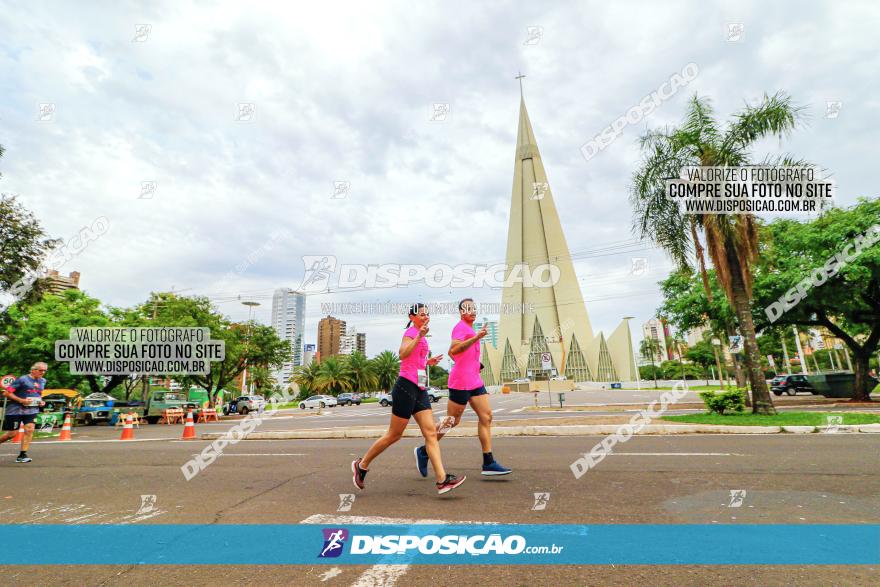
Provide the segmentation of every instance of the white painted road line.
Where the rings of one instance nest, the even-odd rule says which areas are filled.
[[[648,453],[628,452],[610,452],[607,456],[748,456],[748,455],[737,453],[689,453],[667,452]]]
[[[253,457],[270,456],[307,456],[307,453],[223,453],[218,456],[249,456]]]

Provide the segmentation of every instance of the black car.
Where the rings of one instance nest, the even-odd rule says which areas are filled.
[[[362,396],[357,393],[342,393],[337,396],[338,405],[342,406],[347,405],[349,406],[353,404],[360,405],[362,401]]]
[[[775,395],[779,396],[783,393],[793,396],[800,392],[813,394],[816,392],[807,379],[805,375],[785,375],[775,377],[771,382],[771,390]]]

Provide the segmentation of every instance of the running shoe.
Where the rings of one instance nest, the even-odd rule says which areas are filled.
[[[17,457],[15,462],[20,463],[28,463],[33,462],[31,458],[25,455],[26,456],[21,456]]]
[[[496,461],[494,461],[490,464],[482,466],[482,475],[487,476],[497,476],[510,474],[512,470],[502,465]]]
[[[428,466],[429,458],[426,450],[424,446],[419,446],[414,449],[414,453],[416,461],[418,471],[422,477],[427,477],[428,471]]]
[[[365,486],[364,481],[366,475],[368,471],[361,468],[360,466],[361,458],[358,458],[353,461],[351,466],[353,475],[353,483],[358,489],[363,490]]]
[[[460,485],[466,480],[466,476],[459,478],[451,474],[447,474],[446,479],[442,482],[436,483],[438,494],[441,495],[446,493],[454,489]]]

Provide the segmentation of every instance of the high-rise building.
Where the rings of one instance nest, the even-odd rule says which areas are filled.
[[[358,332],[356,335],[356,342],[355,346],[357,351],[365,355],[366,355],[366,334]]]
[[[290,382],[295,367],[303,365],[303,358],[302,354],[305,307],[305,295],[287,287],[275,290],[273,297],[271,324],[277,335],[281,339],[289,342],[292,356],[291,361],[284,363],[280,369],[274,374],[279,385],[286,388]]]
[[[666,341],[671,335],[668,324],[664,321],[657,318],[653,318],[642,324],[643,338],[656,340],[658,344],[658,349],[653,359],[656,364],[665,360],[671,360],[671,350],[667,349]],[[650,363],[651,357],[642,357]]]
[[[474,330],[478,331],[485,325],[487,328],[487,334],[484,338],[483,341],[491,344],[492,346],[497,348],[498,344],[498,322],[483,319],[481,320],[476,320],[473,326]]]
[[[347,329],[346,322],[331,316],[327,316],[319,321],[318,328],[318,350],[319,360],[340,354],[340,348],[344,338],[347,334]],[[350,346],[350,342],[347,338],[344,343],[346,346]],[[350,348],[346,354],[350,354]]]
[[[554,374],[564,375],[572,381],[635,381],[633,353],[626,321],[622,321],[610,336],[593,332],[557,210],[525,105],[521,98],[507,245],[505,282],[510,284],[503,289],[502,300],[505,311],[500,317],[497,352],[485,344],[494,379],[503,382],[526,376],[536,379],[544,379]],[[545,370],[542,355],[551,354],[550,368]],[[530,279],[522,278],[525,272],[529,273]]]
[[[75,271],[70,273],[67,277],[59,275],[58,270],[49,270],[43,278],[46,292],[50,294],[57,295],[68,289],[78,289],[80,277],[80,273]]]

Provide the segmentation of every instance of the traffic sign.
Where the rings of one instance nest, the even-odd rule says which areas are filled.
[[[8,387],[12,385],[12,383],[18,378],[14,375],[4,375],[0,381],[0,386],[4,387]]]
[[[549,370],[552,365],[552,357],[550,352],[542,352],[541,355],[542,370]]]

